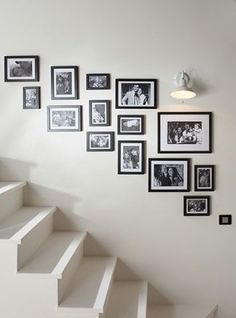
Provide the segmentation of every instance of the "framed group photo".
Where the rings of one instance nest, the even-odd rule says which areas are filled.
[[[99,131],[95,132],[87,132],[87,151],[114,151],[114,143],[115,133],[113,132],[102,132]]]
[[[194,177],[195,183],[194,181],[195,187],[195,191],[214,191],[215,187],[215,166],[213,165],[195,165],[194,168]]]
[[[210,197],[208,196],[184,196],[184,216],[209,216],[210,214]]]
[[[31,56],[5,56],[4,59],[4,74],[5,82],[14,82],[39,81],[39,56],[35,56],[33,55]]]
[[[47,111],[48,109],[48,131],[53,132],[61,132],[78,131],[82,131],[82,106],[66,106],[62,105],[64,106],[48,106]]]
[[[23,109],[39,109],[40,107],[40,87],[34,86],[30,87],[23,87]]]
[[[152,109],[157,107],[157,79],[116,79],[116,108],[127,109]]]
[[[54,100],[78,99],[79,98],[79,94],[78,85],[79,87],[78,78],[78,67],[76,66],[52,66],[51,69],[51,98]]]
[[[92,126],[109,126],[111,123],[111,102],[108,100],[90,100],[89,103],[89,125]]]
[[[118,133],[120,135],[143,135],[144,133],[144,115],[118,115],[117,119]]]
[[[166,159],[159,158],[157,159],[153,158],[149,158],[149,179],[148,184],[149,182],[148,191],[151,192],[185,192],[190,191],[190,159],[176,159],[164,158]]]
[[[110,74],[104,73],[91,73],[86,75],[86,86],[87,90],[101,90],[110,89]]]
[[[208,112],[158,112],[158,153],[208,153],[212,152],[212,113]]]
[[[145,162],[144,153],[145,141],[118,141],[118,174],[144,174],[145,172]]]

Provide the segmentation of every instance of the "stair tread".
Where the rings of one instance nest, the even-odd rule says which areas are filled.
[[[77,271],[73,277],[73,281],[70,288],[64,296],[59,307],[59,310],[88,309],[93,309],[99,311],[104,308],[96,308],[96,301],[100,294],[104,292],[101,287],[104,277],[111,274],[106,274],[114,270],[116,258],[112,257],[83,257]],[[106,287],[105,290],[106,293]]]
[[[147,318],[157,318],[155,317],[162,318],[190,318],[188,317],[195,318],[206,318],[214,309],[214,307],[209,305],[199,305],[201,306],[193,305],[161,305],[157,306],[152,306],[148,307],[147,314]]]
[[[70,252],[69,254],[67,250],[74,249],[75,242],[78,246],[79,244],[84,238],[86,234],[83,232],[53,232],[47,239],[44,243],[36,252],[28,262],[22,267],[18,273],[18,275],[23,274],[53,274],[53,270],[57,268],[57,266],[60,262],[62,260],[63,256],[68,254],[68,262],[70,257]]]
[[[14,190],[24,187],[26,184],[25,180],[20,182],[0,182],[0,195],[8,192]]]

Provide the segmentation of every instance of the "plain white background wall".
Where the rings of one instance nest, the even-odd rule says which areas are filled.
[[[219,303],[219,318],[234,318],[236,314],[235,296],[236,292],[236,250],[234,245],[236,237],[235,208],[235,139],[236,109],[235,104],[236,2],[232,0],[177,0],[119,0],[71,0],[67,1],[57,0],[6,0],[0,0],[0,54],[1,58],[0,113],[0,179],[26,179],[32,183],[27,197],[30,204],[56,204],[62,211],[57,223],[58,228],[88,230],[98,243],[110,254],[118,255],[124,263],[142,278],[148,280],[166,300],[172,303]],[[147,173],[142,176],[117,176],[117,151],[104,153],[86,153],[86,131],[92,130],[88,125],[88,99],[112,99],[112,126],[107,129],[115,131],[117,114],[141,113],[146,115],[146,135],[132,139],[147,140],[147,157],[192,157],[192,164],[216,164],[216,191],[212,194],[212,215],[208,217],[182,217],[183,193],[147,193]],[[213,132],[214,150],[212,154],[157,155],[156,117],[158,111],[213,111],[214,127]],[[40,83],[42,95],[42,110],[22,110],[22,87],[32,83],[3,83],[3,55],[40,55]],[[116,110],[114,106],[114,78],[159,78],[159,106],[157,110]],[[80,69],[80,101],[58,102],[50,101],[50,68],[54,65],[78,65]],[[84,115],[84,131],[79,133],[48,133],[46,105],[66,104],[83,105]],[[183,68],[193,76],[199,96],[187,104],[176,103],[169,97],[173,76]],[[112,77],[112,89],[107,91],[86,91],[85,75],[90,72],[109,72]],[[232,213],[234,224],[230,227],[217,225],[219,213]],[[128,135],[117,138],[118,139],[131,139]]]

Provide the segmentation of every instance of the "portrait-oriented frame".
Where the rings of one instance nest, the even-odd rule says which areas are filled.
[[[79,75],[79,70],[78,66],[51,66],[51,96],[52,100],[67,100],[78,99],[79,97],[79,79],[78,81]],[[71,92],[67,94],[66,93],[62,94],[64,93],[59,94],[57,91],[57,74],[61,74],[59,73],[70,73],[71,75],[70,82],[71,88]]]
[[[184,204],[183,211],[184,216],[209,216],[210,214],[210,196],[184,196],[184,201],[183,199]],[[190,200],[205,200],[206,202],[206,211],[204,212],[194,212],[188,211],[188,201]]]
[[[39,56],[33,55],[21,55],[19,56],[5,56],[4,59],[4,78],[5,82],[28,82],[39,81]],[[13,76],[11,73],[12,69],[11,68],[11,63],[15,63],[16,62],[28,62],[32,64],[31,74],[27,76]]]
[[[212,153],[212,112],[158,112],[158,132],[157,147],[159,153]],[[195,143],[170,143],[169,140],[168,124],[169,122],[181,123],[183,126],[183,123],[192,123],[201,122],[202,125],[201,130],[201,144]]]
[[[148,184],[148,191],[151,192],[189,192],[190,190],[190,163],[191,163],[189,158],[157,158],[149,158],[149,163]],[[181,186],[166,186],[156,185],[157,176],[155,176],[156,171],[155,170],[155,165],[166,165],[164,166],[172,165],[170,166],[177,165],[183,165],[183,185]]]
[[[94,151],[97,152],[114,151],[115,139],[115,133],[110,131],[96,131],[92,132],[87,132],[87,151],[90,152]],[[92,138],[94,137],[108,137],[108,145],[104,147],[101,147],[93,146],[92,142]]]
[[[118,115],[117,118],[117,130],[119,135],[143,135],[145,132],[144,120],[145,116],[143,115]],[[130,120],[130,121],[134,120],[138,120],[139,122],[139,128],[136,130],[124,130],[122,126],[122,121],[125,120]]]
[[[90,73],[86,74],[86,89],[89,90],[106,90],[111,88],[111,75],[108,73]],[[96,78],[106,77],[106,84],[99,87],[100,86],[91,85],[91,79],[95,77]]]
[[[158,82],[157,79],[116,79],[116,108],[123,109],[153,109],[157,108],[157,86]],[[143,94],[145,95],[147,100],[147,104],[143,105],[142,104],[138,105],[133,104],[135,103],[130,103],[128,100],[126,104],[122,103],[122,99],[126,96],[124,95],[131,90],[134,85],[139,85],[139,87],[143,89]]]
[[[214,191],[215,189],[215,165],[195,165],[194,168],[194,190],[197,191]],[[202,169],[208,169],[210,170],[210,174],[209,179],[210,183],[209,186],[205,187],[200,186],[199,174],[199,170]]]
[[[40,109],[41,107],[41,90],[39,86],[28,86],[30,87],[26,86],[28,87],[23,87],[23,109]],[[36,90],[36,105],[35,107],[31,106],[28,106],[27,104],[27,100],[26,93],[27,95],[27,90]]]
[[[48,106],[47,109],[47,118],[48,116],[47,123],[48,131],[51,132],[71,132],[82,131],[82,106],[78,105],[79,106],[71,105],[72,106],[64,105],[56,106],[52,105],[54,106]],[[57,111],[59,113],[65,111],[74,111],[75,113],[75,123],[73,126],[69,126],[53,127],[53,111]]]
[[[95,127],[104,126],[110,126],[111,124],[111,101],[109,100],[90,100],[89,103],[89,125],[92,126],[97,126]],[[104,122],[98,123],[94,123],[93,120],[93,106],[97,104],[104,104]]]
[[[126,140],[124,141],[118,141],[118,174],[143,174],[145,173],[145,141],[130,141]],[[131,168],[125,169],[122,167],[124,152],[124,147],[127,146],[131,148],[134,147],[139,147],[139,166],[137,169]]]

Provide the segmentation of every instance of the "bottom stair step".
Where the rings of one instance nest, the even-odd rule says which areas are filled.
[[[147,318],[213,318],[214,316],[214,312],[216,311],[216,307],[214,306],[207,305],[197,306],[192,306],[188,305],[184,306],[185,305],[173,306],[162,305],[158,306],[152,306],[148,307],[147,314]]]

